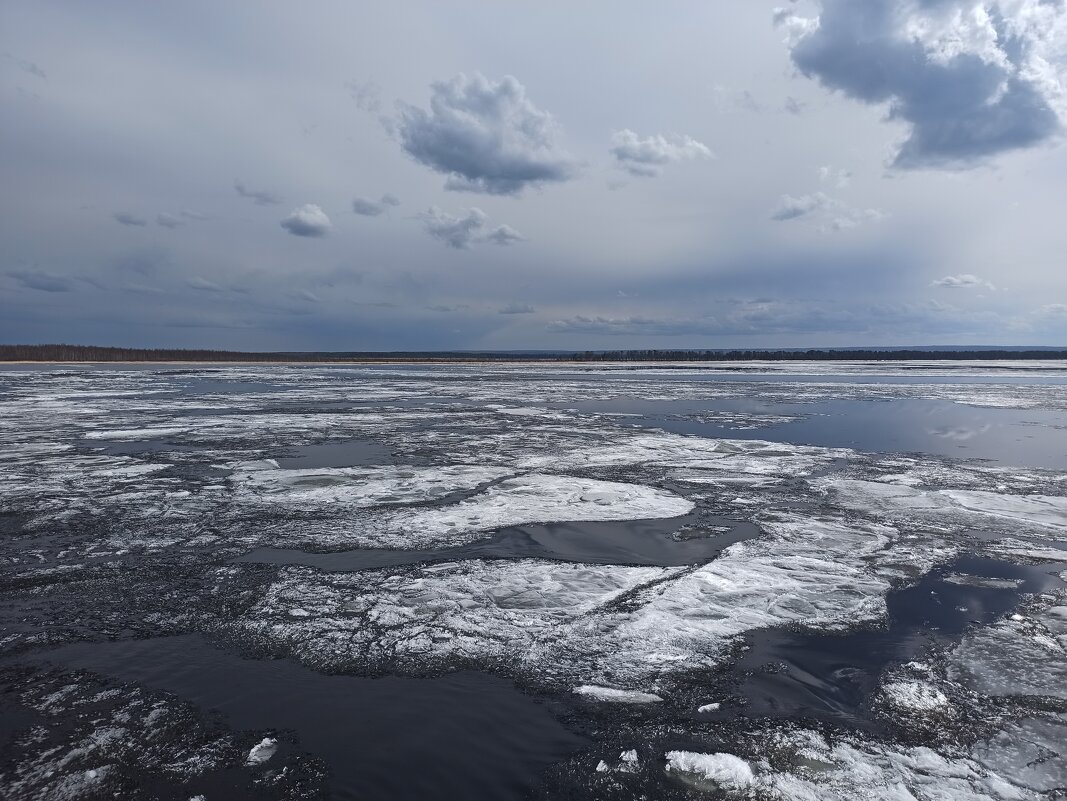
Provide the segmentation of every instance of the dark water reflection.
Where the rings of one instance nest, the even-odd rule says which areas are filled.
[[[69,645],[43,654],[39,659],[68,668],[91,670],[116,679],[175,694],[205,710],[219,711],[232,728],[290,730],[298,736],[298,748],[325,760],[332,772],[331,797],[339,799],[389,799],[393,801],[451,801],[455,799],[521,799],[536,787],[544,770],[588,743],[559,723],[546,705],[519,691],[510,681],[468,670],[432,679],[370,678],[321,675],[287,659],[251,661],[193,635],[137,641]]]
[[[805,716],[832,720],[865,729],[877,728],[866,716],[865,704],[877,688],[880,674],[889,665],[922,658],[931,645],[955,643],[971,625],[992,623],[1018,606],[1023,596],[1065,586],[1056,574],[1067,565],[1024,566],[993,559],[965,556],[928,574],[913,586],[892,592],[887,597],[888,620],[885,626],[841,635],[775,629],[754,635],[749,649],[733,668],[742,677],[739,692],[746,700],[744,715],[784,717]],[[988,582],[981,579],[1004,580]]]
[[[678,433],[716,438],[754,439],[824,447],[845,447],[874,452],[908,452],[960,458],[977,458],[1000,464],[1055,469],[1067,469],[1067,421],[1063,412],[1002,408],[980,408],[944,401],[905,399],[879,401],[863,400],[838,400],[814,403],[773,403],[759,400],[651,401],[632,399],[616,399],[561,405],[587,412],[633,415],[624,422]],[[789,417],[785,422],[774,421],[774,417]]]

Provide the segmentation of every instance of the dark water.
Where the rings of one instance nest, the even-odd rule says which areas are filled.
[[[771,403],[757,400],[657,401],[617,399],[562,405],[588,412],[633,414],[625,422],[684,434],[716,438],[756,439],[802,445],[852,448],[865,451],[922,453],[959,458],[977,458],[1001,464],[1058,469],[1067,468],[1067,426],[1062,412],[1000,408],[977,408],[947,401],[904,399],[879,401],[863,400],[838,400],[814,403]],[[794,420],[748,428],[715,421],[714,416],[723,414],[795,416]]]
[[[874,725],[865,717],[865,704],[876,689],[880,673],[890,665],[922,658],[929,647],[957,642],[970,625],[992,623],[1017,607],[1024,595],[1042,592],[1065,585],[1056,575],[1067,565],[1023,566],[995,559],[967,556],[930,572],[915,585],[887,595],[888,619],[884,627],[843,634],[816,634],[787,630],[770,630],[753,636],[750,648],[733,668],[742,678],[739,694],[747,700],[744,715],[783,717],[802,716],[833,720],[863,729]],[[978,586],[948,580],[955,576],[998,579],[1017,586]]]
[[[382,443],[364,439],[354,439],[319,443],[295,448],[275,459],[282,469],[300,469],[327,468],[393,464],[397,461],[393,456],[390,448]]]
[[[324,759],[330,767],[332,797],[339,799],[389,799],[395,801],[520,798],[536,787],[544,770],[588,743],[561,725],[546,705],[519,691],[511,682],[481,673],[460,672],[433,679],[369,678],[321,675],[287,659],[248,660],[193,635],[137,641],[69,645],[43,654],[40,659],[66,668],[91,670],[109,677],[172,693],[206,710],[218,710],[233,729],[292,730],[298,738],[297,748]]]
[[[411,564],[481,558],[492,559],[536,558],[585,563],[670,566],[696,564],[708,561],[731,544],[758,536],[760,530],[753,524],[718,518],[701,525],[719,526],[729,530],[721,532],[692,524],[694,515],[681,518],[631,521],[551,523],[509,527],[496,532],[487,540],[455,548],[415,551],[368,549],[329,553],[314,553],[278,548],[258,548],[233,561],[306,566],[328,571],[355,571]],[[688,524],[693,528],[682,532]]]

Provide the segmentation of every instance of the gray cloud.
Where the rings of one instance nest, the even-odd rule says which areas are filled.
[[[450,246],[459,249],[466,249],[477,234],[486,224],[488,217],[485,213],[476,207],[469,209],[465,217],[455,217],[444,212],[436,206],[432,206],[422,217],[426,229],[429,234]]]
[[[387,207],[400,205],[400,200],[394,195],[390,193],[385,193],[378,202],[364,197],[357,197],[352,202],[352,208],[354,213],[364,216],[377,216],[386,211]]]
[[[358,108],[362,111],[370,113],[376,113],[381,109],[380,88],[374,81],[359,82],[361,81],[352,80],[345,83],[345,87]]]
[[[314,204],[307,204],[295,210],[278,224],[292,234],[301,237],[324,237],[331,231],[332,225],[328,217],[320,207]]]
[[[894,157],[893,165],[902,168],[965,167],[1009,150],[1029,147],[1049,139],[1062,128],[1054,102],[1058,88],[1047,39],[1065,10],[1062,0],[838,0],[822,0],[818,20],[804,19],[788,12],[776,12],[776,22],[790,30],[792,61],[803,74],[860,102],[889,105],[889,119],[905,122],[910,131]]]
[[[832,200],[822,192],[795,197],[787,194],[782,195],[775,209],[771,215],[771,219],[778,221],[784,221],[801,218],[828,207],[832,204]]]
[[[113,214],[113,218],[122,225],[130,226],[141,227],[148,225],[146,219],[127,212],[117,212]]]
[[[576,174],[576,165],[556,144],[557,125],[550,114],[537,108],[526,98],[525,87],[509,75],[494,83],[478,73],[470,77],[460,74],[449,80],[432,84],[430,111],[407,105],[401,105],[397,131],[402,148],[416,161],[447,176],[446,189],[502,195],[517,195],[527,187],[568,180]]]
[[[823,230],[840,231],[854,228],[866,222],[873,222],[884,218],[885,214],[877,209],[862,209],[852,207],[842,201],[819,192],[797,196],[783,194],[771,215],[771,219],[780,222],[805,218],[812,218],[818,220]]]
[[[225,292],[224,288],[219,285],[200,276],[196,276],[188,279],[187,284],[189,287],[200,291],[215,292]]]
[[[946,288],[980,288],[995,289],[994,285],[988,281],[971,274],[957,274],[943,277],[932,282],[930,286]]]
[[[358,197],[352,200],[352,209],[354,213],[363,216],[377,216],[381,214],[385,211],[385,207],[379,202],[362,197]]]
[[[788,334],[840,332],[853,334],[876,329],[889,322],[944,313],[934,306],[869,306],[853,308],[825,307],[796,301],[753,300],[737,302],[721,313],[695,316],[673,315],[611,317],[602,315],[577,315],[549,323],[548,330],[555,333],[650,337],[756,335],[769,333]]]
[[[712,158],[712,153],[706,145],[688,136],[654,134],[642,140],[633,130],[625,129],[614,133],[610,153],[614,157],[617,166],[635,176],[648,177],[659,175],[664,165],[684,160],[700,158]]]
[[[483,234],[488,225],[488,216],[480,209],[476,207],[469,208],[464,216],[458,217],[449,214],[433,205],[428,211],[421,215],[426,231],[435,238],[454,248],[467,250],[473,242],[490,242],[500,245],[508,245],[524,240],[523,236],[509,226],[501,225]]]
[[[718,110],[727,112],[738,111],[759,112],[763,110],[762,106],[756,99],[750,90],[717,85],[713,89],[712,95],[714,105]]]
[[[511,315],[520,314],[532,314],[537,311],[531,306],[527,304],[512,302],[503,307],[498,310],[499,314]]]
[[[828,166],[821,166],[818,171],[820,182],[832,185],[839,189],[847,187],[851,181],[852,175],[851,171],[844,169],[838,169]]]
[[[203,221],[209,219],[208,215],[189,210],[183,210],[177,214],[166,212],[159,213],[156,217],[156,223],[160,226],[173,229],[183,225],[189,221]]]
[[[281,199],[272,193],[264,190],[254,190],[250,189],[240,180],[235,180],[234,187],[237,193],[241,196],[251,200],[258,205],[276,205],[281,203]]]
[[[184,224],[184,221],[178,216],[165,212],[157,215],[156,220],[157,224],[163,227],[174,229]]]
[[[6,51],[3,55],[4,60],[14,63],[18,68],[27,73],[42,79],[47,79],[46,73],[34,62],[16,57]]]
[[[485,241],[504,246],[509,245],[526,240],[521,234],[513,228],[507,225],[500,225],[492,230],[484,237]]]
[[[70,278],[38,270],[13,270],[5,274],[14,279],[24,288],[53,293],[66,292],[72,291],[76,286]]]

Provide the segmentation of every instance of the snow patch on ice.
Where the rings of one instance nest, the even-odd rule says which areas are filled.
[[[725,753],[715,753],[711,754],[682,751],[671,751],[666,754],[667,763],[666,770],[678,774],[683,778],[696,779],[698,784],[707,783],[724,790],[744,790],[754,785],[756,781],[755,775],[749,763],[733,754]]]
[[[523,524],[570,521],[601,521],[669,518],[685,515],[695,507],[693,502],[668,491],[643,485],[612,482],[570,476],[533,474],[504,480],[478,495],[450,506],[407,510],[390,521],[391,526],[417,532],[420,538],[449,542],[455,535]]]
[[[888,704],[902,710],[926,712],[948,707],[949,701],[946,695],[934,686],[925,682],[914,680],[901,680],[885,683],[881,689],[881,693]]]
[[[631,703],[638,704],[657,703],[663,700],[660,696],[651,693],[629,690],[623,690],[595,685],[583,685],[574,688],[572,692],[578,695],[609,703]]]

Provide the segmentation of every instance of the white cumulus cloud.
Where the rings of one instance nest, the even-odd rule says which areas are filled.
[[[688,136],[655,134],[642,139],[633,130],[626,129],[613,133],[610,153],[614,158],[617,166],[635,176],[648,177],[659,175],[663,166],[685,160],[713,157],[712,152],[706,145]]]

